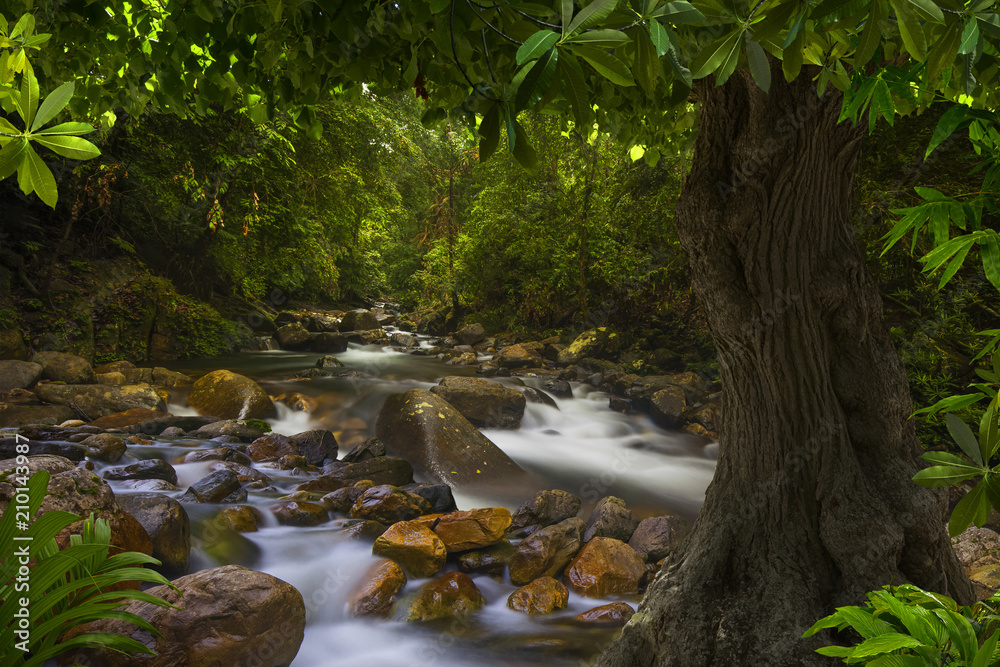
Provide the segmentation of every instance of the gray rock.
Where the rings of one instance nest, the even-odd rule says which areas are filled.
[[[501,428],[514,429],[519,428],[526,404],[525,398],[519,391],[480,378],[448,376],[442,379],[439,385],[431,388],[430,392],[443,398],[474,425],[485,428]]]
[[[218,470],[199,480],[188,489],[181,500],[195,501],[205,503],[243,502],[247,497],[247,492],[242,487],[237,475],[228,469]]]
[[[348,347],[348,338],[342,334],[336,333],[324,332],[316,335],[312,341],[313,350],[322,353],[338,353],[346,351]]]
[[[330,355],[326,355],[317,360],[316,367],[319,368],[341,368],[345,366],[341,361],[334,356]]]
[[[655,423],[664,428],[677,428],[683,424],[687,403],[684,388],[673,385],[657,391],[650,398],[650,413]]]
[[[0,361],[0,392],[5,392],[14,389],[27,389],[34,385],[40,378],[44,368],[38,363],[14,360]]]
[[[631,538],[639,523],[635,516],[627,507],[625,501],[620,498],[612,496],[607,496],[599,501],[588,519],[583,541],[588,542],[594,537],[607,537],[626,542]]]
[[[576,516],[582,505],[582,501],[577,495],[561,490],[556,489],[540,491],[520,506],[513,515],[510,530],[513,535],[525,535],[535,532],[539,529],[565,520]]]
[[[354,463],[378,457],[382,457],[386,455],[386,451],[384,443],[376,437],[372,437],[359,444],[344,456],[342,460],[349,463]]]
[[[307,462],[312,465],[322,466],[326,461],[336,461],[338,453],[338,443],[333,433],[323,429],[319,429],[300,433],[288,437],[290,444],[297,449],[300,455],[304,456]]]
[[[33,424],[52,425],[59,424],[76,417],[75,411],[67,406],[60,405],[0,404],[0,427],[20,427]]]
[[[393,332],[389,339],[391,345],[395,346],[409,348],[417,346],[417,338],[411,334],[400,332]]]
[[[361,480],[370,480],[375,484],[389,484],[401,487],[413,482],[413,468],[407,461],[397,458],[380,457],[353,463],[338,461],[323,466],[323,475],[299,485],[296,489],[320,493],[329,493],[343,487],[350,486]]]
[[[178,575],[188,570],[191,542],[189,517],[181,504],[172,498],[158,493],[129,493],[116,496],[119,504],[140,523],[150,536],[153,544],[153,556],[163,564],[157,569],[168,576]]]
[[[556,397],[565,399],[573,397],[572,389],[568,381],[563,380],[551,379],[544,382],[544,386],[549,393]]]
[[[104,479],[113,481],[136,480],[157,479],[166,481],[173,485],[177,484],[177,475],[175,469],[163,459],[148,459],[127,466],[106,470],[103,474]]]
[[[123,439],[115,435],[108,433],[103,433],[89,436],[81,441],[81,445],[87,448],[87,456],[93,459],[113,463],[118,461],[125,453],[127,449],[127,445]]]
[[[466,345],[473,346],[481,342],[486,338],[484,329],[482,325],[478,323],[468,325],[454,335],[461,344]]]
[[[58,352],[40,352],[32,357],[31,361],[43,367],[41,378],[56,381],[60,381],[69,384],[96,384],[96,375],[92,366],[86,359],[74,355]]]
[[[357,309],[348,312],[343,316],[340,327],[340,331],[361,331],[379,329],[380,325],[375,315],[367,309]]]
[[[628,543],[638,553],[645,558],[647,562],[655,563],[665,557],[676,548],[686,536],[690,529],[688,522],[683,517],[670,515],[651,517],[641,520]]]
[[[309,331],[300,323],[291,323],[280,327],[274,335],[281,349],[290,350],[300,350],[309,347],[311,339]]]
[[[262,431],[247,425],[237,420],[223,420],[209,423],[189,433],[193,437],[197,438],[212,439],[221,436],[232,436],[244,442],[250,442],[264,435]]]

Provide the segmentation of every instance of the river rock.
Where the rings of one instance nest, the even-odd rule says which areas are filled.
[[[260,486],[256,487],[271,485],[274,481],[261,471],[250,466],[231,461],[214,461],[210,466],[211,471],[224,470],[228,470],[236,474],[241,484],[251,484],[256,483]]]
[[[635,614],[635,610],[629,605],[623,602],[615,602],[590,609],[576,616],[575,620],[586,623],[595,625],[622,626],[626,624],[631,618]]]
[[[517,589],[508,597],[507,606],[513,610],[530,615],[547,614],[566,607],[568,603],[568,590],[562,583],[551,577],[542,577]]]
[[[517,390],[478,378],[449,376],[442,379],[438,385],[430,389],[431,393],[438,395],[458,410],[465,418],[478,427],[515,429],[520,427],[525,407],[525,397]]]
[[[616,352],[620,346],[620,337],[605,326],[582,332],[567,348],[558,353],[557,363],[565,366],[578,363],[585,358],[590,357],[596,358]]]
[[[350,486],[362,480],[370,480],[376,484],[389,484],[400,487],[413,482],[413,468],[406,460],[383,456],[355,463],[337,461],[324,465],[322,476],[300,484],[296,489],[317,493],[329,493],[343,487]]]
[[[515,344],[502,348],[494,357],[494,362],[499,366],[511,369],[532,367],[541,365],[542,361],[541,355],[537,352],[530,350],[521,344]]]
[[[189,502],[214,503],[236,503],[245,501],[247,497],[247,492],[241,485],[237,475],[231,471],[226,469],[216,471],[202,478],[190,487],[181,499]]]
[[[323,357],[319,358],[315,364],[316,368],[341,368],[345,366],[338,358],[332,355],[324,355]]]
[[[127,450],[127,445],[123,439],[115,435],[108,433],[100,433],[85,438],[80,444],[88,449],[87,454],[90,458],[111,463],[115,463],[124,455]]]
[[[374,541],[373,554],[394,560],[407,570],[414,577],[430,577],[444,566],[448,554],[444,543],[435,533],[425,526],[415,521],[402,521],[392,525]]]
[[[350,512],[351,518],[374,520],[388,525],[398,522],[417,518],[431,507],[428,502],[419,496],[410,494],[395,486],[389,485],[378,485],[365,490],[352,505]]]
[[[190,436],[201,439],[214,439],[225,436],[229,436],[244,442],[251,442],[263,436],[264,432],[252,421],[248,423],[242,420],[230,420],[217,420],[204,425],[190,432]]]
[[[671,429],[680,427],[683,423],[687,406],[684,388],[677,386],[669,386],[654,393],[650,398],[650,414],[656,424],[664,428]]]
[[[348,338],[342,334],[329,332],[323,332],[318,334],[314,337],[312,342],[314,351],[322,353],[340,353],[348,350]]]
[[[449,513],[440,516],[435,519],[431,528],[444,542],[449,552],[458,552],[487,547],[500,541],[510,524],[511,518],[510,511],[503,507],[490,507]]]
[[[115,372],[116,373],[98,373],[96,376],[97,384],[117,386],[121,386],[126,384],[126,378],[124,374]]]
[[[396,599],[396,595],[401,591],[407,582],[406,574],[399,565],[391,560],[384,559],[379,561],[368,570],[362,577],[361,581],[353,593],[348,596],[348,604],[352,614],[359,617],[374,616],[383,617],[388,615]]]
[[[123,374],[128,384],[134,384],[145,383],[158,386],[169,387],[188,385],[192,383],[192,379],[187,375],[161,367],[149,368],[125,368],[119,371]]]
[[[959,535],[952,539],[953,548],[960,563],[967,569],[989,553],[1000,553],[1000,534],[990,529],[972,526]]]
[[[524,503],[517,509],[512,518],[511,533],[516,536],[523,536],[534,532],[543,527],[555,524],[577,515],[582,505],[581,499],[573,494],[562,490],[554,489],[540,491]]]
[[[612,595],[638,594],[640,582],[646,571],[642,558],[628,544],[616,539],[598,536],[587,542],[567,568],[565,578],[569,587],[576,593],[585,597],[605,598]]]
[[[122,412],[120,412],[101,417],[92,421],[90,425],[105,429],[121,429],[155,419],[169,417],[171,413],[144,408],[133,408]]]
[[[275,339],[283,350],[299,350],[304,349],[310,345],[311,339],[310,332],[301,324],[296,322],[287,324],[278,328],[274,335]]]
[[[321,466],[327,461],[336,461],[338,453],[338,443],[333,433],[324,429],[317,429],[299,433],[288,437],[289,444],[312,465]]]
[[[87,649],[75,654],[85,660],[72,664],[99,664],[108,667],[134,667],[137,663],[147,667],[231,665],[252,665],[256,667],[277,667],[290,665],[304,637],[305,607],[301,594],[289,584],[272,576],[236,565],[227,565],[181,577],[172,582],[179,593],[166,586],[153,587],[146,592],[170,602],[176,609],[158,607],[146,602],[131,601],[124,609],[145,619],[163,635],[159,638],[122,620],[100,620],[75,628],[66,638],[87,632],[107,632],[132,637],[156,651],[157,657],[139,659],[107,650]]]
[[[340,331],[362,331],[380,329],[380,325],[375,315],[369,311],[364,309],[355,309],[344,314],[340,326]]]
[[[389,339],[391,345],[400,347],[409,348],[415,347],[418,342],[417,338],[411,334],[402,332],[395,332],[390,335]]]
[[[300,323],[303,319],[303,315],[290,311],[281,311],[275,316],[274,321],[275,325],[280,326],[291,323]]]
[[[280,524],[289,526],[306,527],[318,525],[325,522],[329,518],[325,507],[315,503],[295,501],[288,501],[273,505],[269,508]]]
[[[694,372],[677,372],[664,375],[636,378],[624,392],[627,398],[632,399],[633,405],[637,410],[650,412],[650,399],[658,391],[673,386],[678,386],[685,390],[686,401],[689,406],[701,401],[708,384]]]
[[[151,386],[144,384],[120,386],[68,384],[64,385],[50,384],[37,385],[33,392],[40,400],[50,403],[69,406],[90,418],[94,419],[136,408],[145,408],[151,410],[165,412],[166,406],[162,399]]]
[[[336,332],[340,329],[337,322],[334,318],[318,314],[306,317],[303,323],[309,332]]]
[[[556,379],[545,380],[543,385],[549,393],[558,398],[567,399],[573,398],[572,388],[568,381]]]
[[[258,532],[258,525],[264,520],[259,510],[251,506],[244,505],[232,506],[221,511],[218,516],[218,520],[228,528],[239,533],[252,532]]]
[[[414,389],[405,393],[389,395],[378,417],[376,431],[389,452],[407,459],[427,478],[453,486],[507,480],[524,472],[521,468],[446,401],[424,389]]]
[[[663,515],[665,516],[651,517],[641,520],[627,543],[648,562],[655,563],[666,557],[669,553],[676,549],[689,531],[688,522],[681,516]]]
[[[177,484],[177,475],[175,469],[163,459],[149,459],[119,468],[115,468],[104,471],[103,475],[104,479],[113,481],[159,479],[173,484]]]
[[[184,456],[183,463],[191,463],[209,460],[230,461],[240,465],[250,466],[252,462],[248,456],[237,449],[229,446],[205,449],[200,449],[189,452]]]
[[[389,341],[386,332],[380,328],[358,331],[362,345],[372,345],[376,344],[381,345],[387,345]]]
[[[289,442],[289,438],[283,435],[272,433],[256,439],[249,445],[248,452],[252,460],[258,462],[275,461],[286,455],[299,455],[298,450]]]
[[[255,382],[247,377],[224,370],[216,370],[195,381],[188,397],[188,404],[202,414],[220,417],[226,419],[266,419],[276,416],[275,407],[265,391]]]
[[[458,569],[469,574],[484,574],[495,577],[502,577],[507,567],[508,562],[515,549],[514,545],[503,539],[494,545],[481,549],[459,553],[456,557]]]
[[[152,555],[163,564],[156,569],[168,576],[176,576],[188,570],[191,542],[189,517],[183,507],[177,500],[158,493],[123,493],[116,497],[118,504],[139,522],[147,532],[152,542]]]
[[[473,346],[481,342],[486,339],[485,331],[482,325],[478,323],[474,323],[466,326],[456,333],[455,337],[461,344],[466,345]]]
[[[587,526],[584,536],[584,541],[588,542],[595,537],[610,537],[625,542],[629,540],[640,522],[628,508],[624,500],[613,496],[608,496],[599,500],[587,522]]]
[[[74,355],[58,352],[40,352],[32,357],[31,361],[42,366],[41,378],[57,382],[63,382],[70,385],[77,384],[84,385],[96,383],[97,379],[93,368],[87,360]]]
[[[557,576],[580,549],[586,524],[581,518],[573,517],[554,525],[543,528],[525,538],[517,547],[508,562],[508,566],[512,583],[522,585],[542,576]]]
[[[406,613],[405,621],[426,621],[471,613],[480,609],[486,605],[485,599],[473,581],[467,574],[460,572],[448,572],[440,577],[432,580],[422,586]]]
[[[708,403],[692,410],[689,415],[689,420],[693,422],[701,425],[710,432],[717,433],[721,426],[721,407],[714,403]]]
[[[0,361],[0,392],[5,392],[15,389],[27,389],[34,385],[42,375],[43,368],[39,363],[14,360]]]
[[[19,329],[0,329],[0,359],[24,360],[28,360],[28,351],[22,333]]]
[[[414,483],[403,486],[403,490],[422,497],[430,504],[430,513],[441,514],[449,513],[458,510],[451,487],[445,484],[420,484]]]
[[[155,418],[126,427],[122,430],[128,433],[151,435],[161,435],[168,428],[179,428],[186,432],[192,432],[206,425],[221,421],[215,417],[191,416],[169,416],[160,418]]]
[[[0,402],[0,427],[19,427],[36,424],[47,425],[59,424],[75,417],[75,413],[73,409],[63,405],[17,404]]]
[[[385,456],[386,452],[384,444],[376,436],[368,439],[356,446],[343,457],[342,462],[355,463],[379,457]]]

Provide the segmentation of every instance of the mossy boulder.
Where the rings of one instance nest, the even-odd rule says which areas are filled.
[[[249,378],[226,370],[216,370],[197,380],[193,385],[188,398],[188,404],[202,414],[220,417],[227,419],[244,419],[249,418],[262,419],[273,418],[276,414],[276,408],[267,394],[258,384]]]
[[[605,326],[582,332],[569,346],[558,353],[557,363],[565,365],[575,364],[587,357],[594,357],[598,358],[617,352],[620,346],[620,337]]]
[[[40,352],[32,357],[31,361],[42,366],[41,378],[57,382],[63,382],[67,384],[93,384],[97,382],[96,375],[92,366],[87,360],[79,356],[58,352]]]
[[[91,419],[99,418],[137,408],[143,408],[154,411],[165,412],[166,406],[163,400],[151,386],[145,384],[127,385],[119,387],[107,385],[42,384],[35,388],[34,393],[39,399],[48,403],[69,406]]]

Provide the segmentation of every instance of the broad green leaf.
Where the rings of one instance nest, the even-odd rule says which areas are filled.
[[[849,625],[857,631],[860,635],[866,639],[887,634],[894,633],[895,629],[887,623],[877,618],[874,618],[870,610],[856,607],[838,607],[837,611]]]
[[[771,40],[784,30],[789,20],[799,6],[798,0],[786,0],[786,1],[767,10],[765,16],[751,26],[751,31],[754,39],[759,42]]]
[[[689,69],[682,65],[674,49],[670,49],[666,55],[676,78],[678,82],[682,83],[690,91],[693,84],[693,78]]]
[[[479,133],[481,137],[479,148],[479,158],[481,162],[484,162],[492,156],[498,146],[500,137],[500,109],[499,105],[493,105],[484,116],[479,128]]]
[[[61,85],[52,92],[46,98],[41,104],[30,129],[34,131],[38,129],[48,122],[64,109],[73,96],[75,85],[73,82],[68,82]]]
[[[597,72],[617,85],[628,86],[636,85],[627,66],[614,56],[608,53],[592,47],[577,45],[570,45],[571,50],[588,62]]]
[[[724,84],[733,73],[738,65],[740,53],[739,45],[741,40],[737,38],[734,48],[720,66],[715,72],[716,78],[716,86],[720,86]]]
[[[537,103],[548,90],[552,82],[556,70],[558,58],[558,50],[553,48],[537,59],[518,88],[515,101],[515,110],[519,111],[529,108]]]
[[[949,412],[945,416],[947,428],[953,439],[958,445],[962,452],[975,462],[981,466],[987,461],[980,450],[978,440],[969,427],[959,418],[954,414]]]
[[[968,394],[952,396],[947,397],[926,408],[919,409],[912,414],[916,415],[922,413],[935,414],[942,411],[959,410],[975,403],[986,396],[982,393],[977,393],[973,394]]]
[[[10,39],[16,38],[22,34],[26,37],[30,36],[34,32],[35,24],[35,19],[33,15],[29,13],[24,13],[19,19],[9,34]]]
[[[582,74],[582,70],[577,60],[570,54],[564,53],[558,64],[563,93],[570,104],[575,122],[581,128],[587,128],[592,124],[593,112],[589,100],[589,89]]]
[[[754,80],[763,91],[768,92],[771,82],[771,69],[766,54],[760,44],[750,39],[750,34],[747,32],[746,47],[746,52],[750,71]]]
[[[26,128],[31,126],[37,110],[39,101],[39,89],[37,80],[34,74],[30,69],[26,69],[22,77],[22,83],[18,105],[19,111]]]
[[[927,21],[940,23],[944,22],[944,16],[942,10],[931,0],[906,0],[913,10],[922,20]]]
[[[0,132],[15,135],[22,135],[23,133],[19,130],[12,124],[4,118],[0,117]]]
[[[657,20],[649,20],[649,27],[650,37],[656,49],[657,57],[662,57],[671,49],[671,45],[667,31]]]
[[[58,154],[71,159],[82,160],[90,159],[100,155],[100,150],[92,143],[79,137],[64,135],[42,135],[32,138],[36,142],[49,148]]]
[[[798,77],[800,71],[803,63],[803,48],[806,32],[800,30],[794,40],[788,47],[783,49],[782,58],[782,70],[786,81],[791,81]]]
[[[993,662],[993,654],[996,649],[998,640],[1000,637],[1000,631],[995,632],[985,641],[976,654],[975,659],[971,662],[969,667],[989,667]]]
[[[967,23],[961,37],[961,43],[957,53],[966,54],[971,54],[976,50],[980,35],[978,23],[974,20]]]
[[[25,158],[19,171],[19,179],[23,170],[30,186],[30,190],[33,190],[44,203],[54,209],[59,195],[53,173],[32,148],[28,146],[25,151]]]
[[[572,20],[572,16],[575,10],[574,0],[561,0],[561,25],[563,29],[563,35],[566,29]]]
[[[898,633],[887,633],[887,634],[876,636],[868,639],[856,647],[851,656],[854,658],[873,656],[905,648],[924,646],[922,642],[911,636]]]
[[[950,486],[975,476],[979,471],[966,468],[962,468],[950,466],[932,466],[924,469],[915,474],[912,479],[920,485],[931,488]]]
[[[998,400],[994,399],[981,419],[979,433],[979,444],[984,460],[987,461],[991,460],[1000,445],[1000,413],[998,409]]]
[[[539,57],[548,51],[559,39],[559,35],[551,30],[541,30],[532,35],[517,49],[516,60],[518,66],[523,65],[524,63]]]
[[[987,278],[996,289],[1000,291],[1000,246],[997,233],[993,233],[980,240],[980,252],[985,274]]]
[[[973,240],[969,239],[968,241],[963,243],[952,259],[943,273],[939,282],[938,289],[942,288],[946,285],[962,266],[968,254],[971,250],[974,244]]]
[[[816,649],[816,653],[829,657],[850,658],[854,652],[854,647],[848,647],[832,645],[830,646],[824,646]]]
[[[580,10],[564,32],[564,37],[568,37],[576,33],[584,30],[599,23],[609,16],[616,7],[618,0],[593,0],[587,6]]]
[[[33,133],[35,135],[54,135],[58,134],[65,135],[81,135],[90,133],[96,131],[93,127],[87,123],[73,122],[68,122],[50,127],[45,130]]]
[[[652,16],[673,24],[695,23],[699,23],[706,20],[706,17],[696,8],[688,2],[680,0],[668,3],[657,9]]]
[[[27,140],[22,138],[11,141],[0,151],[0,180],[5,179],[13,174],[19,167],[24,158],[28,144]]]
[[[927,451],[922,454],[920,458],[935,464],[959,467],[964,467],[976,470],[979,472],[983,472],[983,465],[978,463],[975,464],[952,453],[940,451]],[[978,443],[976,447],[977,459],[979,456]]]
[[[981,31],[988,34],[995,39],[1000,39],[1000,15],[993,13],[987,14],[978,14],[976,18],[978,22]]]
[[[941,117],[933,133],[927,149],[925,153],[925,159],[932,153],[934,149],[950,136],[960,127],[968,123],[972,119],[967,115],[968,107],[960,104],[955,104],[948,109]]]
[[[977,652],[978,644],[975,632],[968,620],[963,616],[950,609],[936,609],[932,612],[942,620],[954,645],[958,647],[963,658],[968,661]]]
[[[565,40],[564,43],[586,44],[593,46],[608,46],[612,47],[621,45],[630,41],[628,35],[623,31],[611,29],[600,29],[579,33]],[[642,31],[637,29],[637,33]]]
[[[948,526],[950,536],[955,537],[963,532],[981,515],[985,506],[987,517],[989,512],[989,501],[985,492],[985,484],[979,483],[960,500],[953,510]]]
[[[922,25],[911,5],[905,0],[889,0],[896,14],[898,28],[905,48],[916,60],[923,62],[926,57],[926,39]]]
[[[962,67],[961,71],[963,88],[967,96],[972,96],[978,83],[973,72],[973,53],[962,55]]]
[[[945,68],[953,64],[958,52],[961,35],[957,23],[947,26],[943,35],[935,41],[928,53],[927,62],[928,75],[932,78],[936,76]]]
[[[695,59],[691,66],[693,80],[704,78],[721,67],[731,56],[734,52],[738,52],[740,39],[742,35],[741,30],[736,30],[718,39],[703,50]]]
[[[516,136],[516,142],[512,150],[514,157],[521,165],[527,169],[534,169],[537,164],[537,154],[534,148],[530,144],[527,136],[522,126],[515,119],[514,124]]]
[[[634,41],[636,52],[635,64],[633,70],[636,80],[647,94],[651,94],[656,84],[656,80],[660,71],[660,67],[656,49],[647,31],[639,29],[634,31]]]
[[[883,31],[883,24],[887,16],[887,6],[885,0],[875,0],[863,31],[853,58],[854,69],[858,69],[871,60],[880,45]]]

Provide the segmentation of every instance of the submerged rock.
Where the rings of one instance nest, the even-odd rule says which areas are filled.
[[[297,489],[317,493],[329,493],[341,488],[351,486],[362,480],[370,480],[376,484],[389,484],[400,487],[413,482],[413,468],[408,462],[402,459],[382,456],[354,463],[336,461],[326,465],[321,476],[298,485]]]
[[[107,469],[103,474],[104,479],[116,481],[157,479],[166,481],[172,484],[177,484],[177,475],[175,469],[163,459],[149,459],[119,468]]]
[[[502,577],[507,567],[507,563],[516,548],[509,542],[504,540],[489,547],[477,550],[464,552],[457,555],[457,564],[460,571],[472,574],[484,574],[496,577]]]

